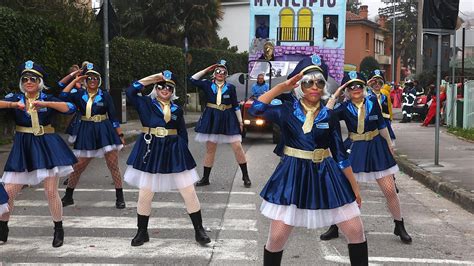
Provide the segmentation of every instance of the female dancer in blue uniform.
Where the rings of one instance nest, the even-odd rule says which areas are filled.
[[[77,184],[82,173],[93,158],[100,158],[105,157],[106,162],[115,184],[116,194],[116,209],[125,209],[125,204],[123,193],[121,176],[118,164],[118,152],[122,149],[124,142],[123,134],[116,116],[115,110],[111,96],[107,91],[100,89],[101,81],[101,75],[92,63],[88,63],[86,67],[85,75],[76,77],[73,81],[68,84],[61,94],[61,98],[69,101],[76,105],[82,116],[77,129],[77,137],[75,141],[73,151],[78,159],[78,163],[74,167],[74,171],[69,177],[65,195],[62,199],[63,206],[68,206],[74,204],[73,196],[73,192]],[[72,90],[76,83],[84,81],[85,79],[84,88]]]
[[[204,162],[204,173],[202,179],[195,186],[202,186],[209,185],[209,177],[214,161],[216,151],[218,143],[230,143],[242,172],[242,178],[245,187],[251,187],[251,182],[248,174],[246,158],[241,143],[242,140],[241,133],[243,126],[241,113],[236,94],[235,86],[226,82],[226,78],[228,73],[225,60],[222,60],[217,64],[212,65],[203,70],[198,72],[191,77],[191,82],[205,93],[206,99],[206,107],[194,130],[197,132],[196,141],[201,142],[206,142],[206,152]],[[201,80],[205,74],[212,71],[212,80]]]
[[[16,131],[13,146],[6,164],[2,178],[9,197],[9,212],[3,214],[0,218],[0,241],[7,242],[9,229],[7,224],[13,209],[14,200],[24,185],[36,185],[43,182],[51,215],[54,223],[54,230],[53,247],[59,247],[63,245],[64,233],[62,225],[62,206],[58,191],[58,185],[59,177],[64,176],[73,172],[73,165],[78,161],[67,145],[55,131],[51,124],[53,117],[57,112],[66,113],[75,113],[75,108],[73,104],[64,102],[41,91],[45,88],[43,78],[45,74],[41,66],[31,61],[27,61],[22,66],[20,84],[21,93],[7,95],[4,101],[0,101],[0,108],[8,108],[16,124]]]
[[[260,194],[263,199],[261,210],[262,214],[271,219],[269,235],[264,251],[264,265],[280,265],[283,249],[294,226],[316,228],[336,223],[343,231],[347,239],[351,265],[368,265],[367,243],[365,237],[359,207],[361,203],[359,188],[354,176],[341,139],[339,123],[332,111],[321,105],[321,98],[326,96],[327,67],[317,54],[300,61],[293,72],[288,76],[289,80],[276,86],[256,100],[250,110],[251,114],[262,116],[271,121],[279,124],[285,140],[282,159]],[[284,92],[295,89],[298,100],[277,105],[270,104],[275,97]]]
[[[398,236],[405,243],[411,243],[412,239],[406,231],[404,225],[404,221],[401,214],[400,202],[395,187],[393,176],[399,169],[393,157],[393,148],[390,136],[378,102],[376,97],[372,96],[366,96],[365,85],[365,78],[358,72],[352,71],[344,75],[341,87],[336,92],[333,98],[337,99],[344,89],[344,91],[347,101],[336,106],[334,110],[340,120],[344,120],[349,133],[349,137],[345,143],[350,150],[349,160],[358,182],[364,182],[376,180],[386,198],[388,207],[394,220],[395,225],[394,234]],[[327,232],[321,235],[321,240],[327,240],[338,237],[338,229],[336,225],[332,225]],[[333,100],[326,105],[330,108],[335,105]]]
[[[128,167],[123,178],[127,183],[140,189],[137,207],[138,231],[131,243],[132,246],[139,246],[150,240],[147,230],[153,196],[155,192],[178,189],[184,199],[187,211],[192,221],[195,231],[195,240],[201,244],[208,244],[211,240],[207,235],[202,225],[201,208],[193,184],[200,179],[195,168],[196,164],[188,148],[188,137],[182,109],[172,102],[176,97],[174,93],[176,84],[174,75],[168,70],[161,73],[152,75],[135,82],[127,90],[127,98],[137,110],[142,124],[142,133],[138,138],[127,162]],[[155,84],[152,93],[148,96],[139,96],[138,93],[146,86]]]

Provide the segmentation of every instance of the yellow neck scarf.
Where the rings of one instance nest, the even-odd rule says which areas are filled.
[[[224,83],[216,82],[217,89],[216,104],[219,105],[221,104],[222,100],[222,89],[224,85]]]
[[[31,122],[34,134],[39,133],[40,133],[41,129],[40,128],[39,118],[37,110],[34,108],[33,103],[35,101],[39,98],[39,92],[37,95],[31,98],[29,98],[25,93],[25,96],[28,102],[28,112],[31,118]]]
[[[365,123],[365,116],[366,112],[365,108],[364,101],[359,102],[361,103],[357,103],[353,102],[353,104],[357,107],[358,111],[358,120],[357,129],[357,133],[360,134],[364,133]]]
[[[307,105],[302,102],[304,101],[300,101],[301,105],[302,105],[306,112],[306,116],[305,121],[302,128],[304,133],[305,134],[311,132],[313,126],[316,113],[320,108],[320,102],[318,102],[316,106],[312,107]]]
[[[92,107],[94,100],[95,96],[97,95],[98,91],[92,92],[91,94],[88,90],[87,92],[89,97],[86,106],[86,117],[89,118],[92,116]]]
[[[165,122],[168,123],[171,119],[171,107],[170,109],[171,104],[170,101],[164,101],[158,100],[162,107],[164,118]]]

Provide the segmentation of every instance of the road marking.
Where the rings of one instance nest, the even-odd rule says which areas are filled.
[[[96,229],[100,228],[115,229],[137,229],[137,219],[133,217],[96,216],[64,216],[63,219],[65,230],[68,228]],[[247,219],[225,219],[222,224],[220,218],[205,218],[202,224],[206,227],[209,227],[214,230],[252,231],[257,231],[257,220]],[[52,224],[50,216],[35,216],[13,215],[9,223],[9,227],[25,228],[26,227],[36,228],[45,227],[51,227]],[[150,229],[193,229],[193,228],[190,218],[178,218],[156,217],[151,217]]]
[[[361,214],[362,217],[380,218],[383,218],[392,217],[391,215],[385,214],[380,215],[374,214]]]
[[[256,195],[256,193],[255,192],[247,191],[230,191],[232,192],[226,191],[202,191],[196,190],[197,194],[221,194],[242,195]],[[89,189],[83,188],[81,189],[74,189],[75,192],[114,192],[115,194],[116,189]],[[123,192],[127,192],[138,193],[140,189],[123,189]],[[163,192],[156,192],[159,193],[179,193],[178,189],[177,191]],[[44,191],[44,188],[36,188],[35,191]],[[58,191],[65,191],[65,189],[63,188],[59,188]]]
[[[234,210],[256,210],[255,204],[239,203],[231,203],[227,204],[223,203],[201,203],[202,209],[223,209],[228,208]],[[115,201],[77,201],[76,207],[81,207],[106,208],[115,206]],[[15,207],[48,207],[48,202],[39,200],[15,200]],[[175,208],[180,209],[185,208],[184,202],[152,202],[152,208],[162,209],[163,208]],[[136,208],[138,203],[134,202],[127,202],[127,208]]]
[[[417,233],[411,233],[412,236],[427,237],[447,238],[455,238],[453,239],[465,238],[466,236],[467,235],[462,236],[443,235],[439,234],[440,235],[423,234]],[[366,234],[373,235],[394,235],[393,232],[366,232]],[[468,235],[470,234],[466,234]]]
[[[441,264],[446,265],[450,264],[461,265],[473,265],[474,261],[465,261],[455,260],[439,259],[417,258],[411,258],[389,257],[369,257],[369,262],[389,262],[408,263],[431,264]],[[343,256],[330,255],[328,256],[324,256],[325,260],[338,263],[350,263],[349,257]]]
[[[60,248],[51,248],[51,237],[28,237],[22,238],[10,237],[7,244],[1,246],[2,253],[22,255],[30,257],[75,258],[120,258],[124,259],[131,258],[140,259],[147,258],[175,258],[198,257],[210,259],[213,252],[217,260],[240,260],[247,261],[256,259],[256,255],[251,254],[257,247],[257,241],[253,240],[237,239],[229,239],[212,242],[207,246],[203,247],[196,243],[193,238],[185,239],[170,239],[150,238],[150,242],[146,243],[142,246],[138,247],[131,247],[130,242],[132,238],[92,237],[65,237],[65,244]]]

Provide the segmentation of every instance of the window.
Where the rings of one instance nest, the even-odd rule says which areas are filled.
[[[311,9],[307,8],[302,8],[298,13],[298,40],[309,40],[311,36],[310,32],[312,25],[312,13]]]
[[[366,33],[366,46],[365,44],[366,50],[369,50],[369,33]]]
[[[283,8],[280,12],[280,18],[281,36],[280,40],[293,40],[293,36],[294,18],[294,11],[290,8]]]

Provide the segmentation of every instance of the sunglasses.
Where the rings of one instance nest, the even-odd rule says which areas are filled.
[[[216,69],[215,72],[215,74],[219,74],[226,75],[227,73],[227,71],[223,69]]]
[[[371,85],[376,85],[383,86],[384,84],[384,82],[382,80],[379,79],[371,81]]]
[[[169,90],[167,91],[172,92],[174,91],[174,87],[169,85],[161,86],[162,85],[156,87],[156,89],[160,91],[165,90]]]
[[[312,88],[315,84],[317,88],[323,89],[325,87],[326,83],[324,80],[320,79],[312,80],[314,79],[310,79],[306,80],[303,80],[301,83],[301,85],[303,89],[307,89]]]
[[[352,91],[361,89],[361,90],[365,87],[361,84],[356,84],[348,86],[349,89],[352,90]]]
[[[21,83],[26,83],[30,81],[33,83],[38,83],[40,79],[39,77],[31,76],[25,76],[21,77]]]
[[[97,81],[101,78],[94,76],[88,76],[87,79],[87,81]]]

